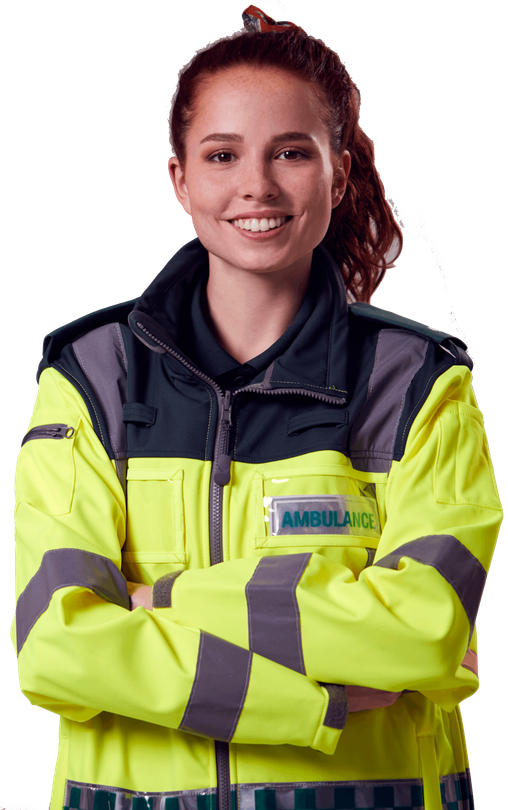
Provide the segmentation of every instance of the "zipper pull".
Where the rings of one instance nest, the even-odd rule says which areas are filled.
[[[227,425],[228,432],[232,424],[231,407],[231,391],[227,390],[224,395],[224,401],[222,413],[222,417],[221,421]]]
[[[224,394],[221,417],[221,429],[223,432],[224,438],[221,444],[226,451],[229,443],[229,434],[232,423],[231,404],[231,391],[227,390]],[[226,486],[230,480],[231,456],[226,453],[223,453],[218,456],[214,473],[214,482],[220,486]]]
[[[224,454],[219,456],[214,474],[214,482],[220,486],[225,486],[229,483],[231,475],[230,473],[231,461],[231,456]]]
[[[27,442],[34,439],[43,439],[41,438],[55,439],[72,438],[75,432],[73,427],[63,424],[56,423],[58,424],[51,424],[34,427],[24,436],[21,446],[22,446]]]

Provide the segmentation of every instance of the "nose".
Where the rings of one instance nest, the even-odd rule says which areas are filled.
[[[269,161],[261,158],[247,162],[241,177],[240,195],[245,199],[252,199],[261,201],[276,198],[279,193],[279,187],[275,180],[273,169]]]

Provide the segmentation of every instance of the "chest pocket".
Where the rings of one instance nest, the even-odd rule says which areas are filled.
[[[164,574],[181,567],[186,563],[184,532],[183,482],[183,470],[168,466],[167,459],[130,459],[127,471],[127,530],[126,539],[122,552],[122,571],[128,580],[150,584]]]
[[[377,548],[384,523],[384,486],[386,482],[386,475],[359,472],[346,465],[329,465],[322,467],[308,467],[304,469],[280,469],[267,475],[257,470],[252,481],[255,518],[255,548],[262,549],[293,547],[300,548],[354,547]]]

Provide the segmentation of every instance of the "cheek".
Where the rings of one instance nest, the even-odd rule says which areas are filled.
[[[309,220],[316,228],[326,219],[328,221],[331,211],[331,191],[329,191],[323,180],[321,185],[316,191],[316,193],[308,197],[307,204]]]
[[[219,203],[224,191],[223,185],[214,181],[214,180],[202,175],[194,175],[188,179],[187,186],[189,199],[193,213],[211,213],[219,207]]]
[[[213,198],[219,191],[213,177],[208,177],[206,171],[200,171],[193,168],[193,171],[187,175],[187,189],[191,203],[193,203],[195,208],[201,208],[203,204],[207,205],[207,201]]]
[[[315,213],[317,208],[321,212],[329,205],[331,205],[333,174],[321,165],[319,168],[312,167],[312,171],[309,171],[306,176],[301,176],[297,178],[294,186],[294,193],[296,198],[300,198],[302,202],[310,209],[311,213]]]

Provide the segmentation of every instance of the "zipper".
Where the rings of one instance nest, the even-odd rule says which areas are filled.
[[[268,395],[295,394],[307,396],[328,403],[338,405],[343,405],[347,402],[345,397],[337,397],[318,392],[313,391],[303,388],[292,388],[270,389],[263,388],[261,384],[255,384],[235,390],[231,396],[234,397],[242,393],[255,393]],[[167,352],[177,359],[188,369],[201,379],[206,382],[212,387],[219,398],[222,397],[223,392],[214,380],[194,366],[174,349],[169,346],[152,333],[138,320],[136,320],[136,326],[154,342]]]
[[[223,500],[224,486],[228,484],[230,480],[231,457],[228,452],[230,432],[232,423],[231,412],[231,392],[225,390],[224,394],[217,392],[219,411],[218,427],[215,440],[210,489],[209,512],[209,526],[210,562],[212,566],[223,561]],[[229,746],[227,742],[216,740],[215,745],[217,776],[217,810],[231,810],[231,786],[229,756]]]
[[[214,380],[191,364],[188,360],[149,331],[140,321],[136,319],[136,326],[155,343],[180,362],[200,379],[207,383],[215,392],[218,404],[218,423],[214,446],[209,498],[209,538],[210,564],[214,565],[223,562],[222,516],[223,512],[223,490],[230,480],[231,457],[229,453],[229,442],[232,423],[232,403],[235,396],[242,393],[253,393],[269,395],[298,394],[329,403],[339,405],[345,404],[345,398],[335,397],[301,388],[281,389],[266,389],[256,385],[247,386],[232,392],[228,390],[223,392]],[[231,790],[229,752],[229,743],[215,740],[217,780],[217,810],[231,810]]]
[[[222,538],[222,510],[224,486],[228,484],[230,480],[231,457],[228,453],[229,447],[229,439],[232,422],[231,415],[231,392],[217,393],[219,409],[218,427],[215,440],[211,479],[209,509],[210,541],[210,564],[214,565],[223,561]]]
[[[30,440],[47,438],[50,439],[55,439],[72,438],[75,432],[73,427],[64,424],[60,424],[51,424],[34,427],[24,436],[21,447]]]

